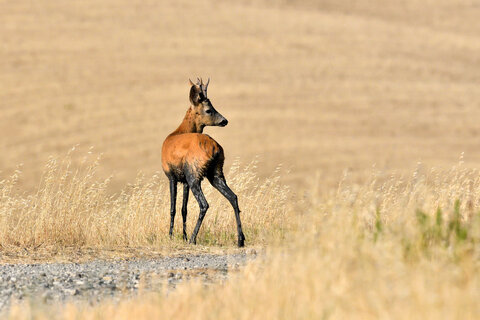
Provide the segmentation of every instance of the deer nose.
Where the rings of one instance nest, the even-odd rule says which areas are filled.
[[[218,125],[223,127],[227,125],[228,124],[228,120],[226,119],[224,119],[219,123],[220,124]]]

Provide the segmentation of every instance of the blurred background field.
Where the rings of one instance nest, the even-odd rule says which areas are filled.
[[[478,166],[480,162],[480,21],[480,5],[474,1],[329,1],[125,1],[111,0],[70,2],[46,0],[42,1],[0,1],[0,168],[2,178],[8,177],[22,163],[19,191],[30,192],[37,186],[49,156],[63,156],[73,145],[78,145],[77,162],[92,146],[95,153],[104,154],[99,173],[102,177],[114,176],[109,188],[116,192],[134,180],[139,170],[150,176],[160,169],[161,147],[164,137],[178,126],[189,104],[187,78],[200,76],[213,78],[209,90],[213,105],[231,121],[226,128],[208,128],[204,131],[217,139],[226,151],[228,168],[237,157],[246,164],[258,155],[260,177],[270,176],[279,163],[291,171],[281,177],[284,182],[297,189],[310,188],[312,174],[318,173],[322,182],[320,188],[329,189],[336,186],[343,170],[350,169],[352,176],[360,180],[373,164],[384,171],[411,172],[418,161],[437,167],[450,167],[464,151],[467,166]]]

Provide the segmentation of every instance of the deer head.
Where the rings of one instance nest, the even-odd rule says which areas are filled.
[[[197,79],[197,83],[195,84],[189,79],[191,87],[190,92],[190,101],[192,105],[191,108],[194,114],[197,127],[212,126],[218,126],[225,127],[228,123],[227,119],[218,112],[216,110],[207,96],[207,90],[210,80],[209,78],[206,84],[204,84],[202,79]]]

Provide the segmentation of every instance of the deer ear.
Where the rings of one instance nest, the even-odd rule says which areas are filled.
[[[199,92],[200,94],[199,88],[195,85],[192,84],[192,86],[190,90],[190,93],[189,98],[192,105],[197,106],[199,103],[200,99]]]
[[[189,81],[189,82],[191,86],[194,86],[195,85],[191,80],[190,78]]]

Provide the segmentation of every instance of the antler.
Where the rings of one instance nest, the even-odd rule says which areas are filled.
[[[207,90],[210,80],[210,78],[209,77],[205,85],[203,82],[203,79],[197,77],[197,81],[196,86],[198,86],[202,92],[205,97],[207,97]],[[194,85],[192,81],[189,78],[190,83],[192,86]]]
[[[205,85],[205,92],[207,92],[207,90],[210,80],[210,78],[208,78],[207,83]]]
[[[207,91],[208,85],[210,81],[210,79],[209,77],[206,84],[203,83],[203,79],[201,78],[198,79],[197,83],[200,87],[201,91],[202,89],[203,94],[205,97],[206,99],[207,95]]]

